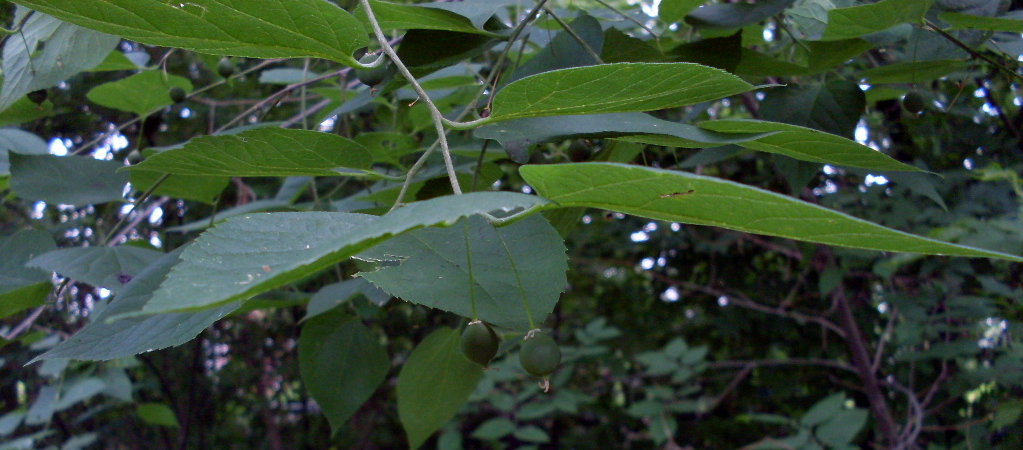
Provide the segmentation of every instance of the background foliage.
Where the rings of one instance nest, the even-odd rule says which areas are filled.
[[[437,3],[305,0],[159,2],[154,0],[20,0],[0,3],[4,27],[0,127],[0,448],[257,448],[652,448],[1023,448],[1023,303],[1021,222],[1023,1],[954,0],[567,1],[471,0]],[[535,327],[553,334],[564,357],[546,392],[518,366],[518,343]],[[487,371],[460,353],[459,331],[474,317],[493,324],[505,340]],[[361,82],[372,69],[381,80],[371,88]]]

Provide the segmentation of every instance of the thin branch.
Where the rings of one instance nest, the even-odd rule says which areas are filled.
[[[977,51],[942,29],[940,27],[929,20],[925,19],[926,28],[934,31],[958,47],[964,50],[974,58],[983,60],[1004,71],[1016,78],[1023,80],[1023,76],[999,62],[994,60],[987,56]]]
[[[893,329],[898,316],[898,310],[894,306],[891,311],[889,320],[884,331],[880,337],[875,352],[872,365],[873,371],[879,371],[881,361],[886,344],[892,335]]]
[[[569,35],[580,44],[587,53],[599,64],[603,64],[603,62],[599,55],[593,49],[590,45],[586,42],[566,23],[562,20],[551,10],[545,6],[543,8],[545,12],[557,22],[563,29]]]
[[[747,360],[725,361],[709,362],[707,367],[717,369],[740,368],[751,366],[755,368],[764,367],[780,367],[796,365],[801,365],[816,366],[832,368],[855,373],[856,368],[848,364],[833,360],[820,358],[789,358],[782,360]]]
[[[888,380],[889,385],[906,395],[909,404],[910,410],[907,414],[906,424],[899,436],[899,441],[893,446],[893,450],[900,450],[908,448],[915,447],[916,440],[923,428],[923,421],[925,413],[923,407],[913,391],[902,385],[892,378]]]
[[[447,140],[443,117],[438,108],[423,88],[400,59],[386,38],[368,0],[359,0],[362,6],[379,44],[384,52],[392,61],[398,70],[406,79],[429,109],[438,137],[446,169],[453,192],[457,195],[462,194],[455,170]]]

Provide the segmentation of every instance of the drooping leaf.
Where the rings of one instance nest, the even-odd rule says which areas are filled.
[[[5,292],[0,293],[0,320],[25,310],[45,304],[48,295],[53,289],[52,282],[46,281],[11,289]]]
[[[784,87],[768,90],[765,97],[761,102],[762,119],[810,128],[849,138],[854,137],[854,132],[866,105],[864,94],[857,81],[833,81],[828,83],[792,84]]]
[[[115,247],[88,247],[68,248],[52,251],[36,257],[26,264],[30,267],[34,267],[57,273],[62,276],[85,282],[95,286],[104,287],[116,293],[140,272],[164,255],[154,250],[133,246],[123,245]]]
[[[469,1],[453,2],[437,1],[417,4],[417,6],[444,10],[452,12],[465,17],[476,27],[482,29],[487,21],[493,17],[502,8],[512,5],[519,5],[518,0],[486,0],[484,1]]]
[[[469,395],[483,376],[483,372],[478,365],[468,360],[460,351],[460,334],[454,329],[442,327],[427,336],[413,351],[406,362],[398,378],[397,387],[398,411],[400,420],[407,434],[410,448],[417,449],[437,430],[452,418],[468,399]]]
[[[480,192],[457,196],[447,196],[409,204],[380,217],[360,214],[319,212],[254,214],[233,217],[208,231],[183,253],[181,263],[175,266],[165,283],[154,294],[140,314],[148,314],[209,308],[243,299],[315,273],[393,236],[422,227],[440,225],[450,226],[462,217],[478,213],[551,205],[542,198],[507,192]]]
[[[25,96],[16,100],[7,108],[0,112],[0,126],[6,126],[20,124],[33,121],[41,118],[53,115],[55,112],[53,103],[49,100],[45,101],[41,104],[37,104]]]
[[[708,2],[705,0],[662,0],[659,6],[659,19],[669,23],[678,21],[701,5]]]
[[[17,3],[77,25],[150,45],[180,48],[209,54],[263,58],[288,58],[309,57],[329,59],[348,65],[357,64],[352,55],[358,49],[367,46],[368,37],[360,22],[351,15],[331,2],[320,0],[266,0],[255,2],[239,2],[228,0],[192,0],[188,2],[170,3],[157,0],[16,0]]]
[[[425,228],[393,238],[355,257],[375,261],[400,261],[399,265],[393,265],[360,274],[390,294],[408,301],[513,329],[526,330],[543,321],[555,306],[566,283],[567,263],[563,241],[554,228],[539,214],[497,229],[481,216],[474,216],[448,228]]]
[[[712,147],[752,140],[762,136],[758,134],[727,134],[707,130],[691,125],[659,119],[645,113],[614,113],[576,116],[560,116],[511,120],[481,127],[474,131],[475,137],[496,140],[512,154],[523,154],[528,160],[528,150],[534,145],[576,138],[618,138],[660,145],[690,148]]]
[[[935,61],[925,61],[891,64],[862,71],[858,75],[871,84],[902,83],[920,83],[942,77],[950,73],[966,69],[970,66],[968,62],[959,60],[937,60]]]
[[[264,127],[229,135],[200,136],[190,141],[180,148],[169,150],[155,154],[129,169],[133,171],[153,171],[181,175],[222,176],[290,176],[294,175],[335,176],[342,174],[337,169],[368,169],[374,160],[363,146],[349,139],[330,133],[293,129]]]
[[[733,133],[749,132],[754,133],[774,133],[754,140],[736,143],[737,145],[756,150],[785,155],[799,160],[880,170],[911,171],[920,171],[919,168],[899,162],[884,154],[854,141],[831,134],[807,128],[780,123],[752,120],[727,119],[701,122],[700,127],[718,132]]]
[[[335,308],[308,321],[303,326],[298,345],[300,370],[303,383],[322,410],[330,423],[333,433],[337,433],[348,420],[371,395],[385,379],[390,368],[390,361],[385,348],[381,346],[379,340],[359,319]]]
[[[175,102],[169,97],[169,91],[173,86],[183,89],[186,93],[192,91],[192,83],[186,78],[169,74],[156,70],[142,72],[129,77],[97,86],[88,92],[87,98],[91,101],[102,106],[132,113],[144,117]]]
[[[164,256],[142,271],[103,309],[94,317],[90,323],[69,338],[33,360],[67,359],[82,360],[109,360],[179,345],[189,341],[211,324],[235,310],[240,304],[234,303],[207,311],[164,314],[155,316],[129,318],[108,322],[111,317],[139,310],[151,297],[158,286],[163,281],[185,247]]]
[[[660,51],[649,42],[630,36],[619,30],[614,28],[610,28],[604,32],[604,44],[603,49],[600,55],[602,60],[606,63],[633,62],[667,62],[666,58],[660,52]]]
[[[324,286],[310,300],[306,306],[306,316],[301,320],[306,321],[332,310],[348,301],[356,295],[362,294],[373,303],[379,305],[391,296],[363,278],[354,278]]]
[[[987,17],[978,15],[955,12],[944,12],[937,17],[941,20],[947,22],[952,25],[954,29],[969,29],[1017,33],[1023,33],[1023,21],[1015,18],[993,17]]]
[[[694,63],[717,68],[734,73],[741,60],[743,48],[742,43],[742,32],[737,32],[728,36],[708,38],[680,45],[672,49],[669,54],[673,61]]]
[[[21,197],[30,200],[39,200],[55,204],[88,205],[122,200],[122,191],[129,180],[128,173],[118,173],[117,169],[124,166],[118,161],[101,161],[86,157],[70,156],[61,157],[46,155],[23,155],[16,153],[9,153],[11,168],[11,189]]]
[[[520,173],[538,193],[563,206],[586,206],[611,210],[643,217],[691,224],[715,226],[745,232],[776,236],[830,245],[884,251],[992,258],[1023,262],[1023,257],[943,242],[898,231],[783,195],[728,181],[689,173],[607,163],[581,163],[573,164],[522,166]]]
[[[551,71],[524,78],[508,85],[496,94],[490,121],[546,116],[648,111],[683,106],[716,99],[748,91],[754,87],[740,79],[721,70],[689,63],[616,63]]]
[[[146,424],[174,428],[179,428],[180,425],[172,409],[164,403],[139,403],[136,408],[136,413]]]
[[[905,22],[914,23],[920,23],[933,0],[883,0],[879,2],[859,6],[831,9],[828,13],[828,25],[823,34],[822,40],[837,40],[855,38],[869,34],[882,31]]]
[[[45,142],[41,138],[34,134],[17,128],[4,128],[0,130],[0,176],[5,176],[10,174],[10,165],[8,156],[8,152],[17,153],[27,155],[44,155],[49,153],[48,147]]]
[[[27,93],[35,90],[48,88],[80,72],[98,65],[120,41],[118,37],[101,33],[64,22],[45,14],[31,13],[25,21],[16,37],[4,40],[2,65],[3,85],[0,95],[0,110],[4,110]]]

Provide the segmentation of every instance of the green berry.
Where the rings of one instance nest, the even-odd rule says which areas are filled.
[[[133,150],[129,152],[126,158],[128,163],[131,165],[135,165],[143,161],[144,159],[143,155],[137,150]]]
[[[906,93],[902,100],[902,106],[907,111],[914,114],[918,114],[926,108],[926,102],[922,94],[916,91]]]
[[[237,73],[238,69],[229,59],[225,58],[219,61],[217,67],[217,72],[221,77],[225,78],[229,78]]]
[[[487,367],[496,354],[500,343],[500,339],[490,326],[482,322],[477,321],[468,325],[461,337],[461,348],[466,357],[470,360]]]
[[[44,101],[45,102],[48,97],[48,91],[44,89],[33,91],[28,93],[27,96],[30,100],[40,106]]]
[[[183,88],[174,86],[170,88],[168,92],[169,96],[174,103],[179,104],[185,101],[187,97],[187,94]]]
[[[524,370],[532,375],[539,377],[546,377],[555,371],[560,363],[561,357],[561,352],[556,342],[549,336],[545,334],[537,334],[523,341],[521,347],[519,356],[521,365]]]

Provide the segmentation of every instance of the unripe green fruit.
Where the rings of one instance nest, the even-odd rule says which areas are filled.
[[[174,103],[179,104],[185,101],[187,97],[187,93],[185,92],[183,88],[174,86],[170,88],[168,92],[169,96]]]
[[[521,365],[526,372],[538,377],[546,377],[555,371],[560,363],[561,357],[561,352],[556,342],[549,336],[545,334],[536,334],[532,338],[528,338],[522,342],[519,356]]]
[[[906,93],[902,100],[902,106],[907,111],[914,114],[918,114],[926,108],[926,102],[922,94],[916,91]]]
[[[224,78],[229,78],[238,72],[237,66],[235,66],[229,59],[225,58],[219,61],[217,67],[217,72],[220,76]]]
[[[44,89],[33,91],[28,93],[27,96],[29,100],[39,105],[46,101],[48,97],[48,91]]]
[[[135,165],[143,161],[144,159],[143,155],[137,150],[133,150],[129,152],[126,158],[128,163],[131,165]]]
[[[382,83],[389,73],[390,69],[390,61],[386,59],[378,66],[371,69],[355,69],[355,74],[357,79],[364,84],[371,87]],[[360,64],[367,64],[375,60],[378,57],[374,55],[367,55],[360,59]]]
[[[462,351],[468,359],[481,365],[487,366],[497,353],[500,342],[500,339],[490,326],[482,322],[475,322],[467,326],[461,337],[461,343]]]

